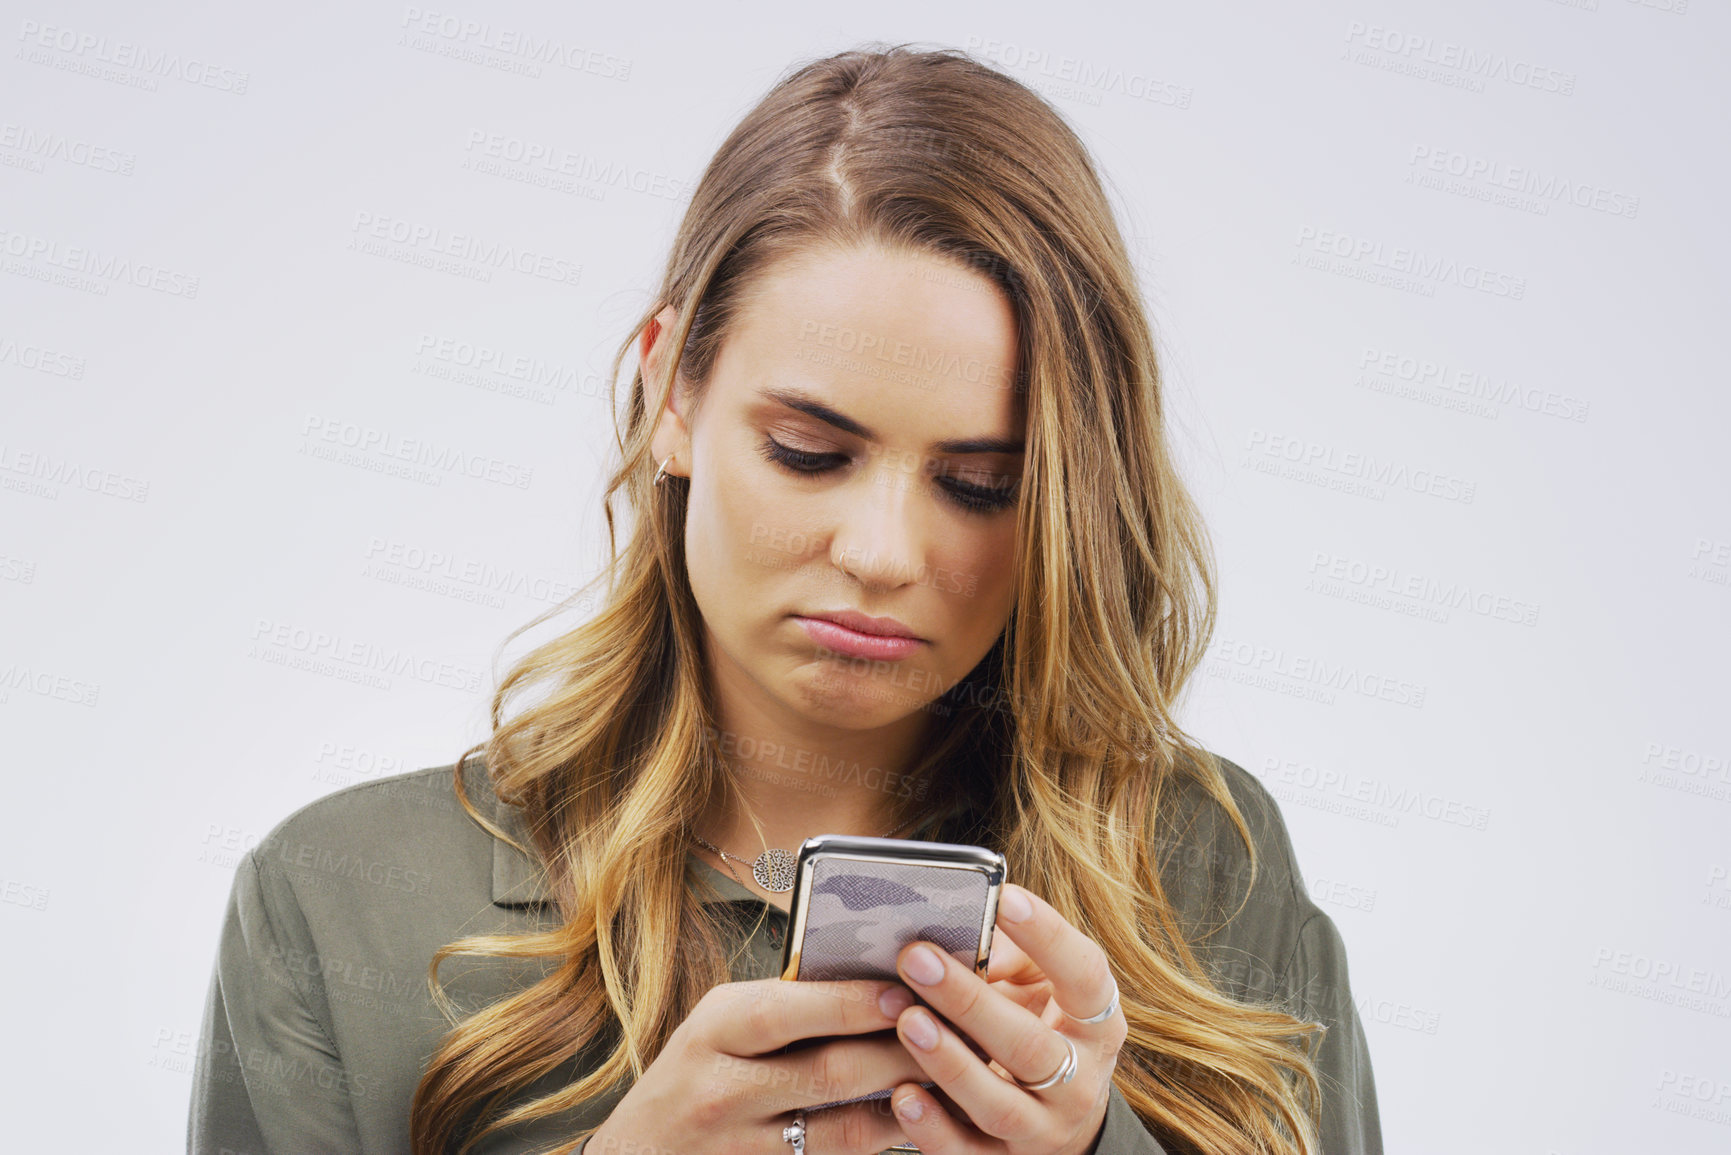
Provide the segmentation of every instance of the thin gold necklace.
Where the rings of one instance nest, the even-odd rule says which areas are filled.
[[[750,863],[753,877],[762,888],[773,893],[786,893],[793,888],[797,858],[795,853],[782,848],[768,848]],[[730,874],[743,885],[743,881],[733,869],[729,860],[747,863],[746,859],[731,855],[700,837],[693,831],[692,836],[698,843],[721,857]],[[889,837],[915,820],[909,819],[879,837]]]

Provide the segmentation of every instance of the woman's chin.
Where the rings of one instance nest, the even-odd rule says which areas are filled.
[[[869,729],[889,724],[929,705],[936,695],[909,687],[902,678],[893,680],[883,669],[855,669],[854,663],[833,659],[826,659],[800,667],[795,676],[795,690],[789,699],[800,704],[800,710],[815,721],[852,729]],[[926,676],[919,679],[922,685],[933,678]]]

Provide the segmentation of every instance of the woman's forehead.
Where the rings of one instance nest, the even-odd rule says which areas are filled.
[[[910,422],[953,431],[938,435],[951,440],[1017,436],[1025,411],[1016,387],[1017,333],[1013,309],[1006,298],[970,283],[984,278],[949,261],[918,255],[855,250],[826,252],[775,267],[736,317],[718,364],[719,375],[739,390],[741,404],[782,403],[793,411],[801,408],[788,400],[793,394],[845,415],[864,429],[839,428],[863,437],[878,432],[866,412],[895,415],[900,427]]]

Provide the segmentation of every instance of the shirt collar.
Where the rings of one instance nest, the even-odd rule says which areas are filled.
[[[553,905],[553,898],[546,885],[545,873],[534,859],[495,836],[492,840],[492,900],[495,905],[505,907]],[[487,774],[478,770],[466,778],[465,783],[477,809],[524,847],[532,847],[522,809],[498,800]],[[702,905],[746,901],[767,905],[767,901],[751,892],[738,881],[706,861],[692,849],[687,860],[698,868],[698,874],[715,892],[700,899]]]

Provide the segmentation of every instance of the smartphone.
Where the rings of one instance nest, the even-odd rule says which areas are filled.
[[[797,855],[788,932],[783,948],[781,978],[806,981],[872,978],[900,979],[894,960],[909,941],[924,940],[937,944],[983,977],[986,972],[999,895],[1007,872],[1003,855],[980,846],[883,838],[826,834],[805,839]]]
[[[1004,855],[981,846],[823,833],[805,840],[798,851],[780,974],[784,980],[820,981],[883,978],[901,981],[895,958],[910,941],[933,942],[982,977],[986,976],[999,897],[1007,873]],[[815,1107],[810,1110],[887,1097],[892,1087]],[[920,1149],[907,1144],[889,1150],[915,1152]]]

